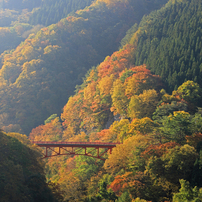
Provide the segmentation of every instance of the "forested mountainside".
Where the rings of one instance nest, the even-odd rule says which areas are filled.
[[[28,0],[0,0],[0,8],[4,9],[15,10],[21,10],[26,9],[31,10],[36,7],[39,7],[41,4],[43,0],[34,0],[36,1]]]
[[[43,201],[47,201],[54,202],[62,200],[62,196],[57,186],[52,183],[47,184],[41,158],[41,152],[27,140],[27,136],[15,133],[6,134],[1,131],[0,134],[0,153],[1,151],[0,160],[0,169],[1,167],[0,176],[0,189],[1,187],[0,196],[0,201],[36,202]]]
[[[137,5],[137,1],[106,1],[98,0],[88,7],[75,13],[74,15],[63,19],[57,23],[41,29],[39,32],[32,34],[14,50],[4,52],[1,56],[0,83],[1,83],[0,90],[0,118],[1,126],[7,131],[15,131],[28,134],[32,128],[42,123],[48,117],[54,113],[60,114],[63,107],[67,101],[69,96],[74,94],[74,89],[77,84],[81,84],[82,78],[89,69],[100,62],[108,55],[118,49],[121,40],[127,31],[134,23],[139,21],[144,14],[149,12],[153,8],[148,5],[145,10],[146,1]],[[163,1],[155,1],[154,8],[161,5]],[[141,10],[146,12],[139,12]]]
[[[46,168],[47,178],[55,183],[59,183],[64,193],[65,200],[70,201],[108,201],[117,199],[117,201],[171,201],[174,194],[177,202],[181,195],[186,199],[186,192],[193,186],[201,187],[201,173],[200,160],[201,156],[200,143],[202,139],[202,120],[201,111],[197,107],[202,98],[202,90],[196,82],[188,81],[179,86],[177,90],[173,91],[171,95],[162,90],[162,83],[160,77],[152,74],[145,66],[132,66],[131,54],[134,49],[127,45],[125,48],[109,57],[95,69],[92,69],[80,87],[77,87],[77,93],[69,99],[61,115],[62,123],[59,118],[54,115],[45,121],[45,125],[41,125],[32,130],[29,136],[30,140],[41,141],[61,141],[84,142],[88,141],[93,142],[97,141],[106,142],[124,142],[113,149],[105,162],[84,156],[76,157],[70,156],[66,156],[55,158],[51,158],[46,161]],[[199,197],[201,199],[200,193],[196,187],[190,199]],[[185,186],[187,190],[182,189],[185,193],[178,193],[180,186],[180,182],[182,187]]]
[[[43,0],[37,0],[33,1],[29,0],[0,0],[0,27],[9,27],[17,23],[27,23],[29,19],[29,17],[32,13],[37,8],[41,5],[42,1]]]
[[[202,79],[201,81],[202,73],[202,56],[201,58],[202,50],[202,45],[201,41],[202,31],[202,23],[201,19],[202,1],[193,1],[185,0],[183,1],[172,1],[165,7],[158,11],[153,12],[152,14],[144,18],[141,22],[137,32],[132,36],[130,43],[135,45],[136,49],[134,56],[134,64],[137,65],[146,64],[151,71],[160,76],[165,81],[168,91],[170,92],[187,80],[192,80],[198,83],[202,87]]]
[[[152,201],[156,202],[167,201],[179,202],[186,201],[202,201],[201,166],[202,114],[201,108],[202,94],[202,88],[198,83],[192,80],[184,74],[184,79],[172,86],[169,86],[165,76],[154,74],[151,63],[136,65],[140,54],[138,51],[141,43],[152,44],[152,34],[145,43],[143,36],[149,35],[149,28],[155,29],[154,22],[159,19],[164,22],[162,13],[166,13],[165,19],[171,19],[176,8],[180,6],[182,10],[186,8],[187,13],[193,12],[193,5],[199,11],[191,13],[200,13],[200,1],[192,0],[188,1],[170,1],[164,7],[148,16],[143,18],[139,26],[135,25],[128,31],[126,36],[122,41],[123,48],[109,56],[99,65],[91,69],[86,76],[82,84],[77,86],[75,95],[70,97],[60,117],[55,114],[48,118],[45,123],[33,129],[29,136],[30,140],[45,141],[116,142],[123,142],[112,150],[112,154],[106,154],[106,162],[83,156],[63,156],[55,158],[51,158],[46,161],[46,171],[48,179],[59,184],[64,193],[64,201],[80,201],[91,202],[95,201],[140,202]],[[157,26],[153,33],[159,33],[159,27]],[[156,49],[147,49],[153,55]],[[184,24],[188,23],[192,16],[190,15],[187,19]],[[187,33],[191,32],[195,33],[194,26]],[[176,18],[176,27],[181,19]],[[173,27],[172,23],[168,21],[168,27]],[[195,42],[190,42],[195,50]],[[173,61],[175,54],[174,48],[172,57]],[[162,67],[156,65],[155,69]],[[187,64],[185,73],[189,68]],[[166,92],[166,88],[172,91]]]
[[[76,0],[72,1],[73,0],[61,1],[57,0],[49,1],[24,1],[0,1],[0,32],[0,53],[2,53],[6,50],[14,49],[32,33],[37,33],[42,27],[55,23],[68,16],[68,14],[72,12],[72,14],[79,9],[82,9],[91,4],[92,0],[81,1]]]
[[[16,1],[11,0],[5,1],[6,0],[1,0],[0,3],[0,10],[1,8],[0,17],[0,25],[3,26],[8,26],[12,23],[22,21],[22,19],[28,23],[31,24],[35,25],[39,24],[47,26],[57,22],[64,18],[68,16],[68,14],[72,13],[72,14],[78,10],[83,9],[87,6],[91,6],[89,5],[94,1],[92,0],[62,0],[64,1],[58,0],[42,0],[30,1],[14,0]]]
[[[21,1],[23,0],[17,1],[7,1],[1,0],[0,3],[0,41],[1,45],[0,50],[0,54],[6,50],[15,48],[23,41],[32,33],[35,33],[41,29],[45,25],[49,25],[55,23],[68,16],[68,14],[72,12],[72,14],[79,9],[82,9],[91,4],[92,0],[81,1],[76,0],[74,1],[70,0],[62,1],[57,0],[49,1],[41,1],[43,0],[35,1]]]
[[[34,25],[41,24],[45,26],[52,25],[50,24],[56,23],[62,19],[63,18],[67,17],[70,13],[72,14],[78,10],[83,9],[87,6],[90,6],[91,4],[94,0],[57,0],[59,1],[53,0],[45,0],[43,1],[42,2],[40,8],[36,9],[30,17],[29,19],[29,23]]]
[[[0,87],[0,123],[3,130],[30,133],[28,139],[38,141],[99,142],[105,142],[122,143],[114,147],[111,154],[107,153],[103,156],[107,161],[103,161],[85,156],[62,155],[44,160],[47,184],[44,180],[43,168],[39,159],[40,155],[34,146],[29,143],[25,136],[15,133],[0,133],[1,143],[0,152],[11,151],[8,156],[6,152],[3,159],[7,162],[2,166],[4,172],[7,164],[17,166],[16,170],[11,169],[3,175],[9,176],[4,179],[0,176],[0,186],[4,189],[2,197],[8,197],[4,183],[6,179],[16,187],[13,191],[13,196],[17,193],[25,198],[29,192],[31,197],[35,197],[34,193],[42,193],[36,197],[47,197],[43,201],[84,202],[167,202],[202,201],[202,111],[201,107],[202,95],[202,88],[200,78],[200,35],[201,4],[200,0],[171,0],[167,1],[111,0],[97,0],[87,7],[74,13],[58,22],[33,33],[15,49],[6,51],[1,54]],[[21,173],[26,172],[32,161],[36,167],[31,170],[34,176],[39,173],[40,178],[34,178],[28,186]],[[22,180],[22,187],[25,192],[21,192],[21,185],[14,182],[17,178]],[[21,157],[17,158],[15,153],[25,151]],[[37,181],[39,179],[42,190],[38,191]],[[30,150],[34,153],[33,158],[29,155]],[[15,175],[17,169],[21,171]],[[10,179],[13,175],[18,177]]]

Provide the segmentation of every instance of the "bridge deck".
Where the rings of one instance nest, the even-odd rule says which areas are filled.
[[[104,147],[102,148],[110,147],[114,147],[118,144],[121,144],[119,143],[112,143],[96,142],[58,142],[42,141],[32,141],[32,143],[42,147],[44,146],[45,147],[49,146],[52,147],[101,147],[99,148]]]

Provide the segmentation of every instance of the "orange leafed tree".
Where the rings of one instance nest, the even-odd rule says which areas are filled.
[[[121,50],[113,53],[112,56],[108,56],[98,67],[98,77],[101,78],[105,77],[106,75],[110,76],[112,74],[116,77],[114,78],[118,78],[120,73],[121,72],[125,69],[129,69],[131,65],[132,52],[133,48],[133,47],[128,45]]]
[[[60,123],[58,117],[51,121],[51,122],[44,125],[41,125],[33,129],[32,130],[29,136],[29,139],[35,141],[58,141],[62,136],[62,128],[61,123]]]
[[[160,80],[160,77],[151,73],[151,71],[146,68],[146,65],[141,65],[143,66],[138,66],[130,68],[130,70],[134,72],[134,74],[126,79],[125,82],[125,84],[126,88],[125,93],[128,98],[130,98],[134,95],[139,95],[141,92],[142,94],[144,90],[155,89],[155,90],[159,90],[162,88],[162,84]]]
[[[193,136],[187,136],[185,137],[188,144],[195,147],[196,148],[198,143],[201,142],[202,142],[202,133],[197,133],[195,134],[191,135]]]
[[[61,115],[61,119],[64,121],[63,124],[64,129],[65,127],[64,136],[67,138],[74,136],[79,130],[81,121],[81,118],[80,117],[82,112],[81,107],[82,102],[82,98],[81,94],[79,94],[69,98],[69,100],[66,105],[65,105],[63,109],[63,113]]]
[[[153,143],[153,139],[151,137],[147,136],[140,135],[136,135],[132,137],[130,137],[124,141],[124,143],[120,145],[117,145],[114,149],[113,147],[112,153],[105,162],[104,167],[108,172],[113,173],[117,172],[123,169],[123,170],[127,170],[130,163],[131,159],[134,159],[133,164],[137,163],[135,161],[136,155],[139,156],[141,152],[143,152],[149,145]]]

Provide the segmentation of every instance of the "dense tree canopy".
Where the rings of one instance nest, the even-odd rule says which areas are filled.
[[[1,55],[0,84],[0,127],[7,132],[16,131],[28,134],[32,129],[28,139],[38,141],[102,142],[120,143],[111,152],[105,152],[103,156],[107,161],[98,160],[94,158],[85,156],[62,155],[44,160],[47,184],[45,180],[40,151],[27,140],[26,136],[15,133],[0,133],[0,168],[0,185],[2,201],[11,201],[15,198],[19,201],[69,201],[102,202],[111,201],[124,202],[201,201],[202,174],[202,124],[200,66],[200,34],[201,2],[197,0],[171,0],[162,8],[141,19],[144,14],[148,14],[151,10],[159,8],[168,1],[126,0],[96,0],[90,5],[91,1],[67,1],[48,1],[44,0],[41,7],[32,11],[27,10],[25,20],[34,15],[41,16],[50,13],[48,17],[41,18],[42,23],[51,25],[47,27],[34,27],[21,21],[13,23],[13,27],[0,29],[3,42],[13,37],[18,39],[27,38],[16,49],[4,51]],[[30,1],[19,1],[18,16],[23,13],[23,4]],[[97,150],[87,149],[92,155],[96,155]],[[58,154],[57,149],[50,149],[50,153]],[[54,24],[50,24],[68,14],[65,18]],[[71,10],[87,7],[70,14]],[[33,24],[38,23],[38,18],[32,18]],[[125,33],[119,51],[114,52],[120,46],[120,42]],[[1,12],[16,12],[5,9]],[[61,8],[68,4],[67,9]],[[73,147],[65,150],[72,151]],[[6,1],[7,5],[13,1]],[[53,8],[55,12],[52,17]]]
[[[84,10],[79,10],[75,13],[61,20],[57,23],[43,28],[39,31],[35,32],[34,27],[20,32],[21,28],[16,26],[16,33],[19,32],[21,36],[29,36],[15,49],[10,51],[6,51],[1,55],[0,82],[0,107],[1,121],[6,130],[13,131],[18,128],[17,132],[29,133],[33,127],[39,125],[52,114],[60,114],[62,108],[65,104],[70,96],[74,94],[74,89],[77,84],[81,84],[82,78],[89,69],[103,60],[106,56],[111,54],[118,49],[121,40],[127,31],[134,22],[139,22],[142,16],[157,7],[161,7],[162,1],[157,1],[152,8],[146,4],[138,4],[132,1],[100,1],[96,1]],[[102,97],[102,104],[105,109],[107,108],[108,96]],[[105,89],[103,85],[106,81],[104,79],[100,85],[100,90]],[[53,1],[58,5],[66,2],[63,1]],[[107,115],[103,114],[100,119],[105,120]],[[89,84],[89,90],[94,86]],[[141,8],[143,12],[136,12]],[[88,0],[86,6],[91,2]],[[81,3],[81,0],[74,5]],[[107,82],[112,82],[112,78]],[[47,1],[42,2],[46,5]],[[85,95],[88,94],[86,89]],[[146,7],[149,9],[142,9]]]
[[[40,152],[37,148],[32,145],[25,135],[21,135],[16,133],[12,133],[6,134],[1,131],[0,134],[0,181],[0,186],[1,190],[0,195],[0,201],[17,201],[22,202],[26,201],[28,202],[47,201],[54,202],[58,201],[54,196],[51,190],[46,182],[45,175],[41,160],[40,161],[41,156]]]
[[[167,85],[167,89],[170,92],[175,89],[184,82],[188,80],[192,80],[202,86],[201,79],[201,26],[201,1],[195,0],[186,0],[184,1],[178,0],[173,3],[171,0],[166,6],[159,10],[154,12],[150,15],[143,18],[138,29],[129,40],[136,48],[134,55],[134,61],[135,65],[146,64],[152,72],[161,76]]]

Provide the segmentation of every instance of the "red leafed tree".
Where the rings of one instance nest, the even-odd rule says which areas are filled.
[[[135,199],[137,197],[142,197],[145,189],[146,189],[147,183],[146,185],[147,180],[146,177],[143,172],[137,172],[135,175],[131,172],[126,172],[125,174],[116,176],[114,180],[110,185],[109,188],[113,188],[111,189],[119,196],[126,191],[129,191]]]
[[[160,143],[156,145],[151,145],[145,149],[145,151],[141,153],[141,156],[144,158],[149,159],[149,157],[154,156],[160,157],[164,154],[168,152],[168,150],[177,146],[181,146],[178,143],[174,142],[167,142],[169,143],[160,144]]]

